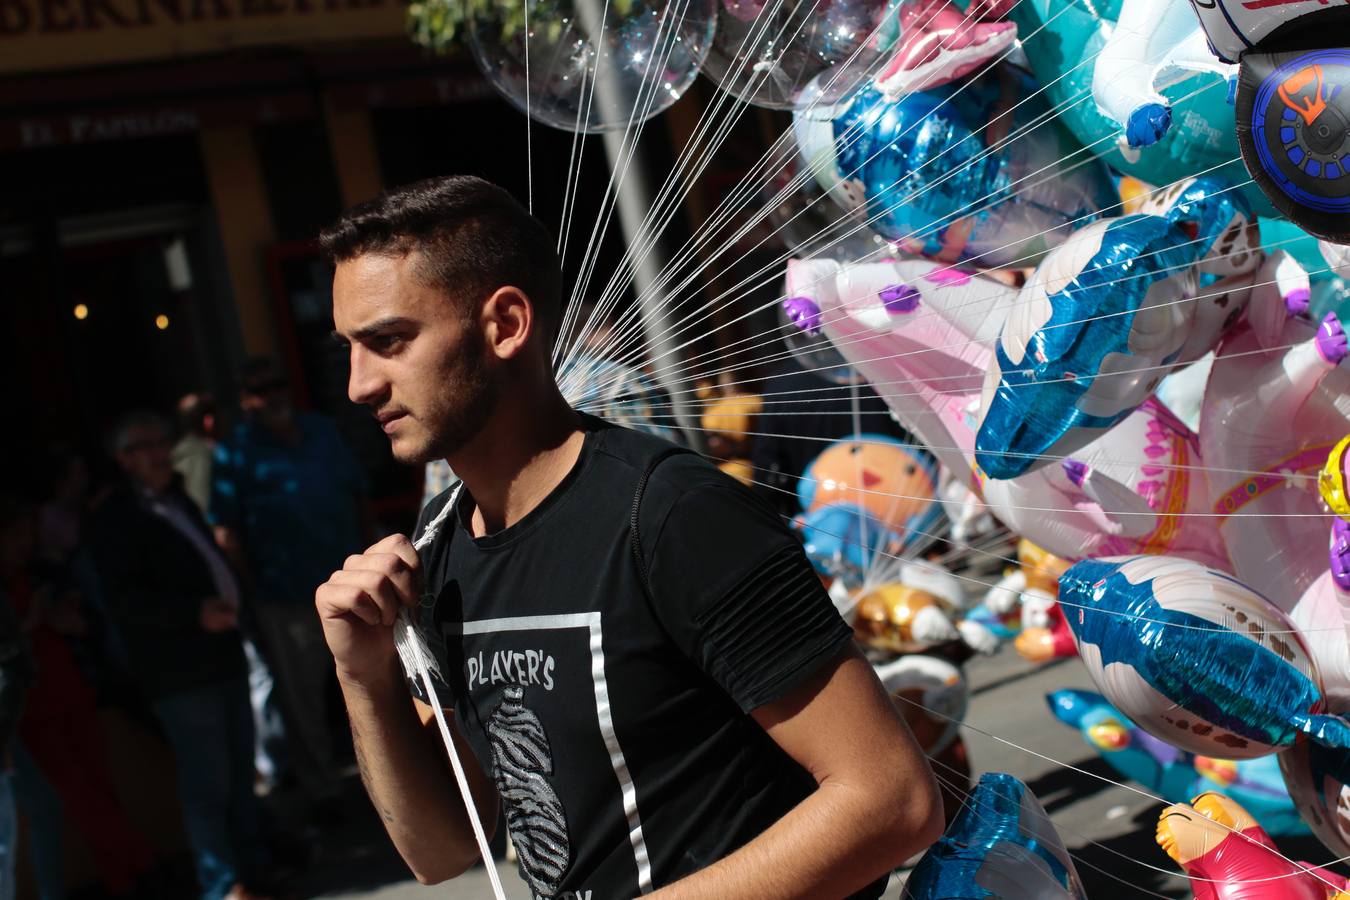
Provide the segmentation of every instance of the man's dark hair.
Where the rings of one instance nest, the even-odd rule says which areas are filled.
[[[506,284],[518,287],[529,296],[550,345],[557,332],[561,316],[561,265],[550,233],[503,188],[473,176],[448,176],[421,181],[385,192],[375,199],[353,207],[320,235],[322,249],[335,264],[366,254],[402,255],[415,250],[420,253],[419,276],[454,300],[466,314],[493,291]]]

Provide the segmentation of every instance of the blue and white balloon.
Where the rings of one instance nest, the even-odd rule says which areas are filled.
[[[1082,560],[1061,576],[1059,596],[1080,654],[1095,684],[1114,706],[1153,736],[1197,755],[1248,760],[1310,740],[1330,749],[1350,749],[1350,721],[1323,713],[1325,699],[1319,672],[1293,622],[1263,597],[1230,576],[1183,559],[1158,555]]]
[[[1043,807],[1025,784],[1009,774],[986,772],[942,837],[926,852],[907,879],[902,897],[908,900],[984,900],[995,897],[1005,900],[1086,900],[1086,894],[1070,856]]]
[[[1185,182],[1164,198],[1158,213],[1144,213],[1096,222],[1078,231],[1048,256],[1025,286],[1003,326],[982,397],[983,416],[976,442],[976,461],[993,479],[1013,478],[1078,450],[1124,419],[1149,397],[1172,368],[1202,357],[1241,316],[1246,295],[1210,287],[1221,278],[1253,270],[1262,262],[1255,222],[1244,199],[1220,179],[1202,178]]]

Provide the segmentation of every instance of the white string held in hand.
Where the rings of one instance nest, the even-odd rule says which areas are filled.
[[[492,887],[495,900],[505,900],[505,896],[480,818],[447,720],[433,683],[432,673],[440,674],[436,662],[409,611],[406,607],[400,613],[395,626],[395,645],[406,674],[421,684],[435,716],[474,835],[482,859]],[[454,508],[461,488],[457,484],[444,506],[414,542],[414,549],[421,551],[434,540],[450,510]]]

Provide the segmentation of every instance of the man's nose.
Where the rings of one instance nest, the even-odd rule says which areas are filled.
[[[387,391],[387,385],[368,354],[357,345],[353,344],[350,359],[350,371],[348,385],[348,397],[354,403],[367,405],[377,402]]]

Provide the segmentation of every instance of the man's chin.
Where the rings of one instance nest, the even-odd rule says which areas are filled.
[[[415,442],[398,436],[391,438],[391,454],[397,463],[410,466],[426,464],[437,457],[424,442]]]

